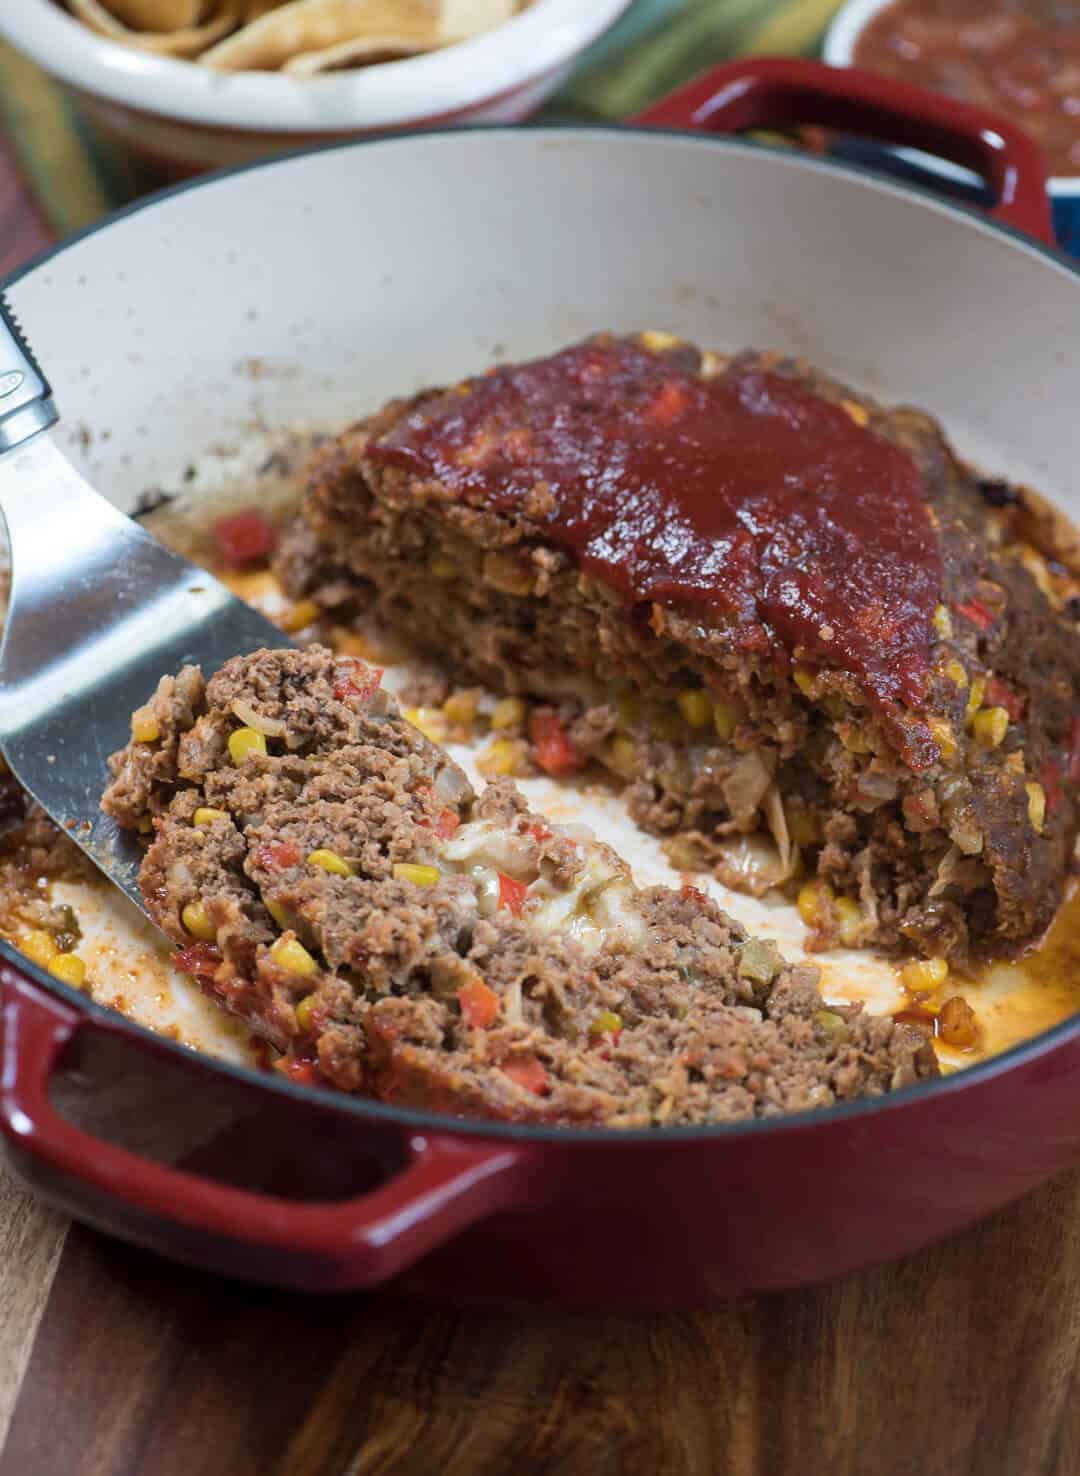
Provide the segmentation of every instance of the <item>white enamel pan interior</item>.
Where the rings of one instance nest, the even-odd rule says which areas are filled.
[[[1027,479],[1075,515],[1080,514],[1080,274],[1063,260],[967,212],[862,172],[741,142],[629,130],[575,128],[551,131],[477,130],[360,143],[272,162],[187,186],[110,221],[17,277],[12,301],[54,385],[73,450],[101,489],[126,508],[150,485],[173,485],[191,457],[242,432],[255,418],[340,425],[398,392],[458,377],[502,357],[538,354],[599,328],[660,327],[723,349],[749,345],[789,350],[885,399],[919,403],[940,418],[962,451],[996,471]]]

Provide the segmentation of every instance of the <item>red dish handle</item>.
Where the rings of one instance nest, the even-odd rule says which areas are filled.
[[[993,189],[996,202],[989,212],[993,217],[1045,243],[1054,244],[1044,162],[1036,143],[1013,123],[991,112],[889,78],[852,68],[832,68],[816,61],[770,58],[747,58],[713,69],[630,121],[636,124],[726,133],[816,125],[922,150],[976,171]]]
[[[59,1114],[50,1099],[49,1081],[81,1031],[120,1029],[130,1041],[141,1037],[72,1007],[6,967],[0,973],[3,994],[0,1126],[16,1165],[35,1186],[72,1213],[111,1232],[191,1262],[249,1277],[323,1290],[369,1287],[392,1277],[478,1219],[534,1199],[541,1176],[529,1173],[529,1151],[523,1146],[403,1130],[406,1163],[397,1174],[369,1193],[336,1203],[293,1201],[237,1188],[146,1158],[97,1138]]]

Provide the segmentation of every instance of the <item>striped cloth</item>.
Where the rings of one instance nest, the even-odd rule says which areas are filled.
[[[620,23],[583,58],[581,65],[540,116],[558,119],[615,119],[631,115],[712,63],[749,53],[813,54],[840,0],[636,0]],[[36,68],[0,42],[0,121],[13,142],[20,164],[55,232],[61,236],[84,226],[152,184],[131,163],[108,150],[84,126],[62,93]]]

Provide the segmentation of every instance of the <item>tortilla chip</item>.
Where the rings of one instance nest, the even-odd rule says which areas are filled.
[[[320,51],[303,53],[290,59],[281,69],[283,73],[297,77],[309,77],[328,72],[357,68],[406,59],[429,52],[433,48],[425,43],[409,43],[396,38],[358,38]]]
[[[495,28],[519,13],[525,7],[517,0],[441,0],[440,33],[448,41],[462,40]]]
[[[180,58],[195,57],[233,31],[240,20],[235,0],[219,0],[208,19],[200,25],[164,32],[154,32],[134,30],[123,24],[98,0],[68,0],[69,7],[75,16],[96,33],[139,50]]]
[[[396,45],[429,47],[439,44],[439,0],[290,0],[210,49],[200,59],[205,65],[224,70],[278,70],[301,54],[325,51],[353,41],[392,38]]]
[[[203,23],[218,8],[207,0],[103,0],[104,8],[120,23],[135,31],[161,33],[191,29]]]

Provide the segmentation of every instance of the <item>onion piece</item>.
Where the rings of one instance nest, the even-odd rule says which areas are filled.
[[[775,844],[759,833],[747,835],[741,834],[727,838],[718,847],[718,854],[713,862],[714,874],[722,883],[736,890],[756,896],[761,896],[784,881],[791,872],[781,864],[781,858]]]
[[[235,699],[231,705],[231,711],[246,725],[268,738],[280,738],[286,734],[286,723],[278,719],[272,719],[260,714],[248,703],[241,699]]]
[[[795,853],[790,837],[786,814],[777,785],[771,785],[762,804],[767,823],[778,848],[780,865],[786,879],[791,873],[794,865]]]

